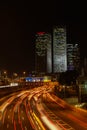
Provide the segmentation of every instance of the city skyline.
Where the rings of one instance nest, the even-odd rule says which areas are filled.
[[[59,2],[55,0],[54,2],[50,1],[51,2],[43,1],[45,2],[35,1],[33,5],[33,1],[28,3],[23,1],[24,2],[1,2],[0,5],[0,20],[1,18],[0,25],[0,46],[1,50],[0,51],[0,69],[6,69],[10,71],[26,71],[24,70],[30,71],[34,69],[34,41],[33,43],[35,33],[39,31],[46,31],[51,32],[50,28],[53,26],[58,25],[65,25],[67,29],[68,40],[67,42],[71,44],[73,43],[81,45],[80,46],[81,58],[87,57],[86,49],[86,45],[87,39],[86,40],[87,34],[87,25],[85,21],[86,21],[84,16],[83,18],[83,13],[85,14],[84,9],[83,11],[81,10],[80,12],[80,5],[77,6],[77,4],[73,2],[74,3],[71,2],[68,4],[63,1]]]
[[[79,71],[80,65],[80,59],[79,44],[71,44],[67,43],[67,29],[63,26],[54,26],[51,30],[53,31],[49,33],[45,32],[37,32],[35,36],[35,72],[40,73],[56,73],[70,71],[75,70]]]

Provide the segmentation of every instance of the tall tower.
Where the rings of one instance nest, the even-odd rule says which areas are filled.
[[[74,66],[73,55],[73,44],[67,44],[67,70],[74,70]]]
[[[65,72],[67,69],[67,53],[66,38],[66,29],[62,27],[54,27],[53,30],[53,73],[61,72]]]
[[[79,70],[80,64],[80,55],[79,48],[78,44],[67,44],[67,69],[70,70]]]
[[[36,45],[35,49],[36,47],[35,59],[35,63],[36,71],[40,73],[42,72],[43,74],[43,72],[46,73],[51,73],[52,71],[52,55],[51,51],[52,53],[51,46],[51,35],[49,33],[43,32],[37,32],[36,36],[35,47]]]
[[[80,68],[80,56],[79,45],[78,44],[74,44],[73,47],[73,54],[74,66],[75,70],[78,70],[79,72]]]

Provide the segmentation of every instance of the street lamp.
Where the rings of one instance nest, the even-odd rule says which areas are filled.
[[[26,73],[26,72],[24,70],[23,75],[24,78]]]
[[[6,79],[7,75],[7,71],[2,72],[4,73],[4,76]]]

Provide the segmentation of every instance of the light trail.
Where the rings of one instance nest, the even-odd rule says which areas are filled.
[[[77,122],[79,126],[79,127],[84,128],[83,130],[86,128],[87,128],[87,124],[83,121],[85,120],[82,121],[82,119],[87,119],[86,117],[81,119],[76,118],[73,113],[70,113],[70,109],[71,110],[75,112],[77,112],[73,109],[74,108],[70,106],[62,100],[58,98],[54,95],[53,95],[51,90],[49,90],[53,88],[51,84],[51,88],[50,89],[50,84],[49,86],[45,85],[45,86],[31,89],[29,90],[23,90],[19,92],[14,92],[9,98],[7,97],[4,103],[0,106],[0,110],[2,114],[2,118],[0,118],[0,121],[4,122],[2,123],[5,128],[7,129],[14,130],[12,129],[17,130],[19,127],[19,130],[28,130],[29,128],[29,123],[32,128],[30,129],[41,130],[71,130],[75,129],[71,127],[71,128],[69,127],[69,129],[65,128],[65,125],[70,126],[65,122],[69,119],[75,123]],[[57,109],[58,107],[58,110],[62,108],[61,112],[59,112],[63,114],[62,115],[66,116],[67,119],[64,121],[63,120],[59,121],[56,114],[52,115],[53,113],[50,113],[49,110],[45,109],[47,108],[47,103],[49,104],[53,102],[55,102],[56,106]],[[64,109],[68,110],[63,112],[62,111],[62,110],[66,110]],[[46,103],[44,103],[44,100],[46,100]],[[82,114],[83,112],[81,113],[82,117],[84,114]],[[1,127],[0,125],[0,130],[2,130]],[[64,123],[62,125],[61,121],[62,122]],[[68,111],[69,109],[69,113],[67,113]],[[6,123],[6,127],[5,127],[5,123]],[[53,116],[54,118],[51,117]],[[52,112],[52,110],[50,111]],[[65,114],[63,113],[65,112]]]

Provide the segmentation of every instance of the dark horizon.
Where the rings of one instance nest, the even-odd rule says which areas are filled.
[[[68,38],[67,42],[70,43],[78,43],[80,46],[81,58],[87,57],[86,49],[87,35],[87,24],[83,21],[81,11],[79,13],[79,8],[77,12],[77,5],[71,2],[69,5],[63,1],[59,2],[56,0],[54,2],[50,1],[50,2],[45,1],[43,2],[40,1],[36,2],[20,2],[1,2],[0,5],[0,48],[1,46],[0,53],[0,69],[5,69],[12,72],[29,71],[34,70],[34,45],[33,41],[35,33],[35,32],[40,31],[51,31],[52,26],[59,25],[65,25],[67,28],[67,32]]]

